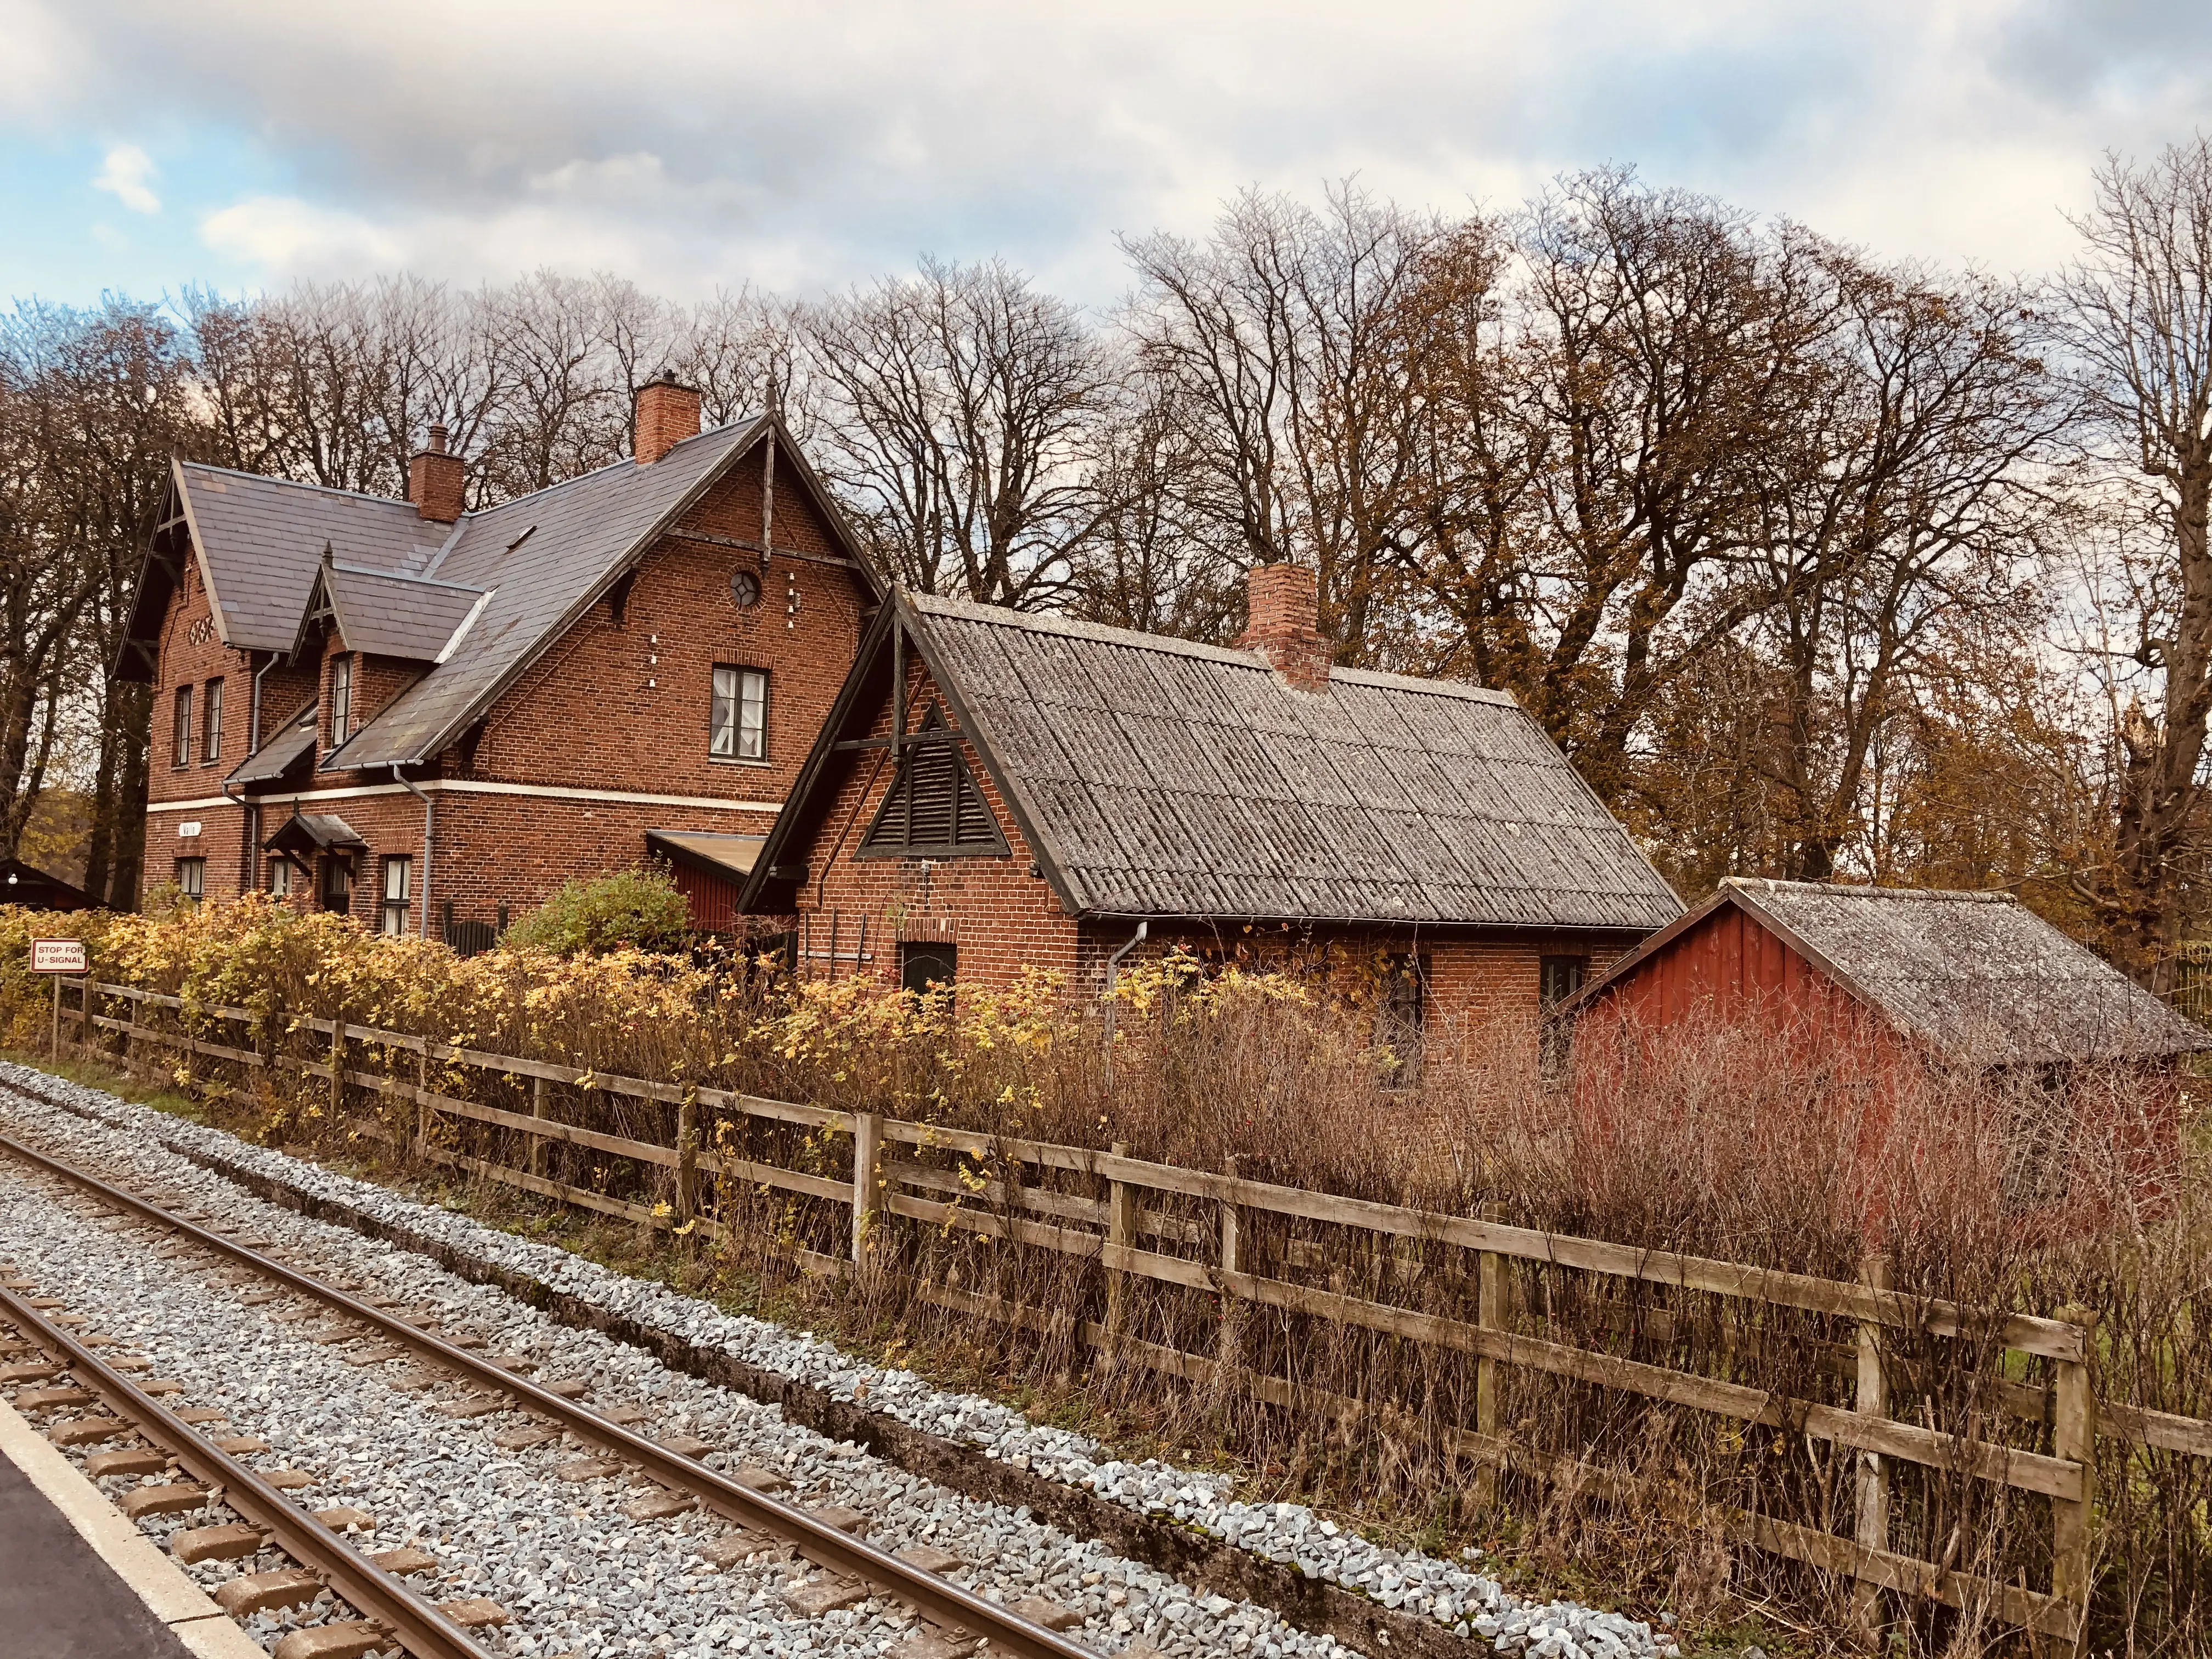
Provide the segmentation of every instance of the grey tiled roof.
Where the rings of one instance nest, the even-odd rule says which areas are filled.
[[[464,648],[410,686],[322,763],[325,771],[412,763],[437,753],[538,651],[579,617],[632,551],[688,502],[724,460],[748,447],[763,428],[757,421],[720,428],[679,442],[648,467],[626,460],[464,520],[457,537],[418,573],[440,581],[491,592],[492,598],[469,629]]]
[[[347,649],[417,661],[432,662],[442,653],[485,593],[482,589],[335,562],[324,568],[320,578]]]
[[[246,649],[290,651],[325,546],[338,561],[368,568],[397,569],[429,560],[449,527],[423,521],[410,504],[191,463],[179,467],[198,546],[205,558],[228,643]]]
[[[340,815],[295,812],[262,842],[264,851],[298,848],[302,840],[318,848],[366,848],[367,842]]]
[[[1653,930],[1680,913],[1677,897],[1540,728],[1508,695],[1452,683],[1339,669],[1320,696],[1290,690],[1257,655],[941,599],[908,595],[902,600],[927,658],[957,699],[958,712],[1079,908],[1086,914]]]
[[[2007,892],[1905,890],[1741,879],[1728,883],[1722,896],[1778,924],[1847,985],[1902,1028],[1987,1063],[2170,1055],[2212,1047],[2212,1033],[2183,1017]]]
[[[280,727],[276,736],[240,763],[226,781],[234,788],[252,784],[276,782],[295,765],[313,753],[318,734],[318,706],[312,701]]]

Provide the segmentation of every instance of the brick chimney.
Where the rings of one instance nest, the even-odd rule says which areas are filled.
[[[634,456],[638,465],[652,465],[677,443],[701,431],[702,402],[698,390],[678,383],[672,369],[665,369],[659,376],[640,387],[635,396]]]
[[[447,452],[447,432],[443,423],[434,423],[429,428],[426,447],[414,454],[410,464],[408,500],[416,506],[421,519],[447,524],[454,523],[462,514],[464,503],[465,466],[460,458]]]
[[[1294,689],[1317,694],[1328,690],[1334,646],[1319,630],[1316,576],[1310,568],[1285,562],[1255,565],[1248,573],[1248,624],[1237,647],[1259,653],[1279,677]]]

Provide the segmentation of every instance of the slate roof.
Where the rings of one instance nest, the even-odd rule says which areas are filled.
[[[459,642],[455,635],[488,597],[488,590],[331,562],[324,567],[318,580],[349,650],[432,663]]]
[[[2185,1018],[2006,891],[1911,890],[1731,878],[1704,905],[1614,965],[1577,999],[1583,1006],[1723,903],[1738,905],[1899,1029],[1987,1064],[2166,1057],[2212,1048],[2212,1032]]]
[[[262,842],[264,850],[288,850],[304,842],[319,849],[366,848],[364,839],[340,816],[334,814],[313,814],[295,812]]]
[[[194,538],[220,606],[224,640],[240,648],[290,651],[325,547],[340,561],[365,568],[398,569],[428,562],[453,528],[422,520],[412,504],[186,462],[176,467]]]
[[[243,761],[228,777],[225,783],[233,787],[279,781],[291,768],[312,755],[318,734],[318,705],[312,701],[279,727],[276,735]]]
[[[1509,695],[1455,683],[1337,669],[1321,695],[1291,690],[1257,654],[954,600],[901,593],[896,610],[1070,909],[1084,915],[1651,931],[1680,913],[1676,896],[1546,734]],[[776,879],[807,817],[795,793],[763,860]],[[801,791],[823,768],[811,759]],[[767,891],[757,878],[746,905]]]
[[[322,770],[338,770],[421,761],[444,747],[545,643],[565,631],[598,598],[635,550],[666,525],[719,471],[720,464],[750,446],[763,428],[757,422],[721,428],[676,444],[650,467],[622,462],[465,519],[457,534],[421,574],[436,580],[490,591],[493,596],[471,627],[466,648],[400,693],[369,722],[323,762]]]

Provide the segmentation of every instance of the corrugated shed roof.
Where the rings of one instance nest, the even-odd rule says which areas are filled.
[[[351,650],[423,662],[434,661],[485,595],[483,589],[332,562],[322,572],[322,582],[346,647]]]
[[[1728,895],[1807,947],[1826,968],[1902,1028],[1987,1063],[2033,1063],[2086,1059],[2160,1057],[2212,1048],[2212,1033],[2177,1012],[2007,892],[1905,890],[1739,879],[1727,884]]]
[[[626,460],[465,519],[457,536],[421,574],[446,583],[492,592],[492,598],[471,626],[464,648],[405,690],[322,764],[325,771],[413,763],[437,752],[541,646],[570,624],[635,549],[689,501],[725,461],[757,438],[763,427],[757,422],[718,428],[674,445],[655,464],[641,467]]]
[[[1553,744],[1509,695],[1451,683],[1340,670],[1320,696],[1290,690],[1258,655],[952,600],[908,594],[903,600],[927,659],[946,681],[966,725],[1064,878],[1078,908],[1094,914],[1652,930],[1679,915],[1680,902]]]
[[[325,547],[340,561],[368,568],[395,569],[427,561],[447,536],[449,527],[423,521],[411,504],[185,462],[179,468],[197,544],[206,562],[228,642],[240,648],[290,651]]]

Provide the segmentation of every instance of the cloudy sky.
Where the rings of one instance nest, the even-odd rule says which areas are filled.
[[[148,295],[196,282],[235,289],[402,268],[468,282],[537,266],[616,270],[681,297],[747,282],[798,294],[909,264],[924,250],[960,259],[1000,252],[1076,299],[1109,302],[1123,284],[1115,233],[1201,229],[1223,197],[1249,183],[1310,195],[1340,176],[1423,205],[1512,204],[1561,170],[1612,161],[1890,252],[2026,272],[2063,258],[2090,168],[2104,149],[2144,155],[2212,122],[2212,6],[2203,0],[1656,0],[1651,3],[1220,3],[1127,0],[1090,5],[528,0],[337,6],[274,0],[0,0],[0,293],[83,302],[112,288]]]

